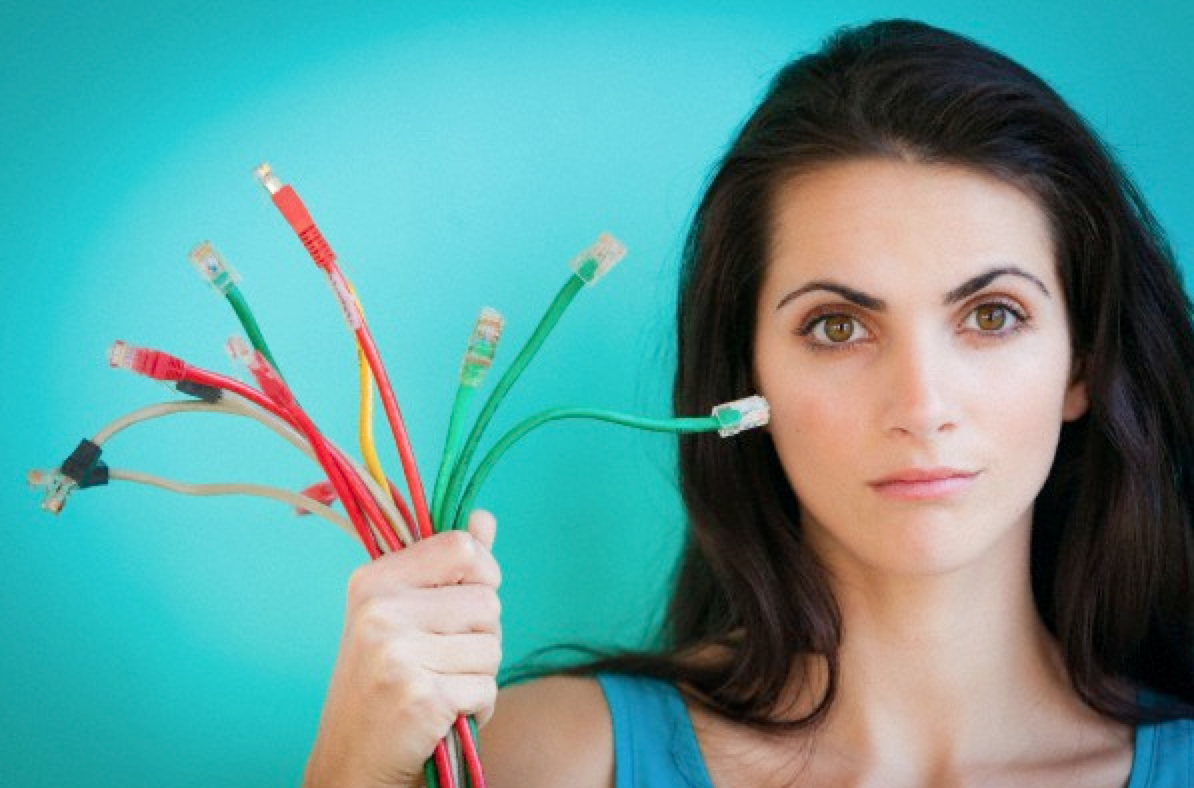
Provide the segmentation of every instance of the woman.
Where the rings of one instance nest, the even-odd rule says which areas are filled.
[[[418,785],[422,763],[458,713],[494,714],[483,735],[490,784],[528,786],[919,786],[976,785],[1188,786],[1194,783],[1194,469],[1194,332],[1172,256],[1144,203],[1089,129],[1044,83],[1011,61],[967,39],[913,22],[895,21],[845,31],[783,70],[724,158],[695,216],[681,286],[675,409],[685,415],[757,391],[773,406],[770,430],[724,442],[702,435],[681,440],[680,471],[691,526],[675,585],[663,652],[613,658],[576,672],[495,692],[500,636],[492,517],[474,514],[470,533],[437,537],[361,570],[352,581],[345,638],[307,775],[310,785]]]

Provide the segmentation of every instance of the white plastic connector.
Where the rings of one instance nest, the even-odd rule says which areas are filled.
[[[110,347],[108,353],[108,360],[111,367],[129,370],[133,370],[138,356],[141,349],[135,346],[130,345],[122,340],[116,340]]]
[[[278,405],[287,406],[295,404],[294,397],[287,384],[263,355],[238,336],[228,338],[225,348],[234,363],[243,364],[255,379],[262,392]]]
[[[281,181],[273,174],[272,169],[268,163],[264,162],[254,169],[254,175],[264,188],[272,195],[276,193],[284,187]]]
[[[259,366],[259,363],[253,350],[245,340],[238,336],[232,336],[227,341],[225,347],[227,354],[234,364],[242,365],[247,369],[252,370],[255,365]]]
[[[624,245],[608,233],[602,233],[595,243],[578,254],[571,262],[571,266],[576,275],[582,279],[588,286],[592,286],[598,281],[615,265],[626,255],[626,249]]]
[[[728,437],[736,435],[744,431],[768,425],[770,417],[769,403],[761,396],[756,395],[715,406],[712,410],[712,415],[718,422],[720,426],[718,432],[721,437]]]
[[[239,277],[209,241],[204,241],[196,245],[189,254],[189,261],[202,277],[215,289],[222,295],[226,295],[231,287],[239,283]]]
[[[463,385],[473,388],[479,387],[486,373],[493,363],[496,353],[497,346],[504,328],[504,319],[500,313],[489,307],[483,307],[477,319],[462,362],[460,380]]]
[[[30,486],[41,488],[45,491],[41,508],[54,514],[60,513],[69,497],[78,487],[77,482],[59,471],[45,471],[36,469],[28,471],[27,480]]]

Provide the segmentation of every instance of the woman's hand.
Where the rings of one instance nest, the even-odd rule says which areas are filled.
[[[491,716],[496,696],[496,677],[501,657],[500,607],[497,593],[501,573],[491,551],[497,523],[489,512],[477,511],[470,516],[468,530],[439,534],[381,558],[356,571],[349,584],[345,630],[305,780],[306,788],[372,788],[422,785],[423,764],[460,714],[472,714],[483,724]]]

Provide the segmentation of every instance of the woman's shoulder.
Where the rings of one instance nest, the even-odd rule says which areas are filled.
[[[570,785],[579,788],[611,788],[614,784],[614,751],[610,711],[601,687],[596,679],[586,677],[552,676],[505,688],[499,694],[493,717],[482,731],[482,750],[488,784],[497,788],[504,786],[521,786],[525,787]]]

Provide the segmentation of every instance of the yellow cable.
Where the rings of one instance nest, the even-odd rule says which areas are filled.
[[[383,489],[388,489],[388,478],[382,466],[376,449],[373,425],[374,402],[373,398],[374,388],[374,379],[363,350],[357,341],[357,352],[359,375],[359,418],[358,423],[359,439],[363,460],[370,474]],[[345,277],[345,282],[364,320],[364,311],[352,283]]]

